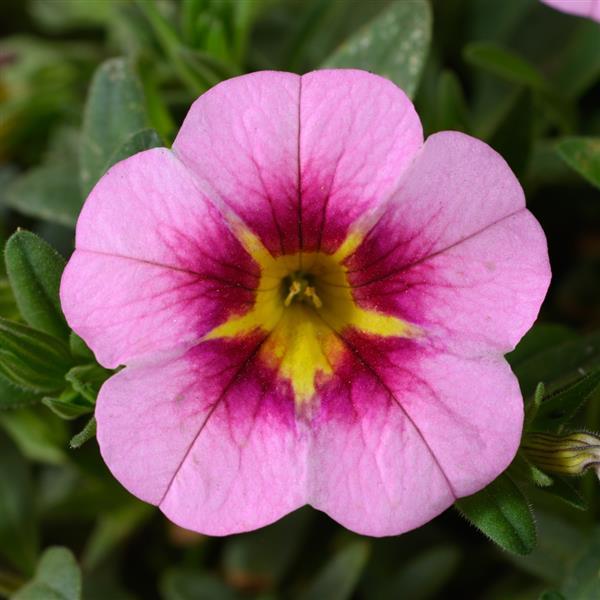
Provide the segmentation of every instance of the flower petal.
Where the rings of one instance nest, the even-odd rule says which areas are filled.
[[[550,281],[550,271],[545,237],[538,223],[526,209],[522,189],[504,160],[487,145],[466,135],[454,132],[444,132],[430,137],[404,179],[389,208],[348,262],[350,280],[356,301],[395,315],[421,327],[425,336],[451,351],[473,356],[494,352],[505,353],[512,349],[535,320]]]
[[[600,22],[600,0],[541,0],[546,4],[556,9],[564,12],[591,18]]]
[[[237,215],[259,236],[266,247],[275,255],[322,249],[332,251],[344,239],[351,223],[369,209],[387,199],[422,142],[422,127],[411,103],[402,91],[386,79],[362,71],[330,70],[310,73],[300,78],[289,73],[261,72],[231,79],[216,86],[200,97],[191,108],[173,146],[175,152],[195,174],[203,190]]]
[[[509,465],[519,445],[523,414],[522,401],[517,381],[503,358],[473,360],[447,355],[414,341],[387,340],[383,342],[358,334],[348,334],[343,338],[356,359],[346,364],[347,372],[338,373],[337,384],[322,390],[322,413],[318,419],[309,460],[311,467],[311,503],[350,529],[368,535],[396,535],[424,524],[451,505],[455,498],[472,494],[486,485]]]
[[[301,167],[302,195],[303,248],[310,250],[320,249],[332,253],[346,237],[349,227],[367,211],[374,209],[388,199],[423,142],[422,126],[411,102],[402,90],[385,78],[361,70],[318,70],[303,76],[301,98],[300,162]]]
[[[117,479],[135,495],[148,502],[159,505],[168,517],[181,526],[208,534],[220,535],[257,528],[276,520],[304,503],[306,451],[306,437],[295,422],[293,398],[289,389],[274,386],[274,374],[254,359],[264,339],[248,337],[234,342],[211,341],[198,345],[179,358],[152,366],[127,368],[110,379],[101,389],[97,404],[98,438],[103,458]]]
[[[78,221],[76,250],[65,271],[61,284],[61,303],[70,326],[85,339],[104,366],[112,367],[158,351],[169,350],[181,344],[192,343],[231,315],[246,311],[253,298],[258,279],[258,267],[229,230],[216,209],[208,204],[185,169],[172,153],[165,149],[154,149],[136,155],[114,166],[98,183],[88,198]]]

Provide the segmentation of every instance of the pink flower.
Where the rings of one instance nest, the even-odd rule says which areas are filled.
[[[503,159],[487,145],[459,132],[442,132],[423,142],[420,120],[407,96],[388,80],[359,70],[328,70],[299,75],[264,71],[222,82],[195,101],[172,147],[144,151],[114,166],[90,193],[77,225],[76,249],[64,273],[60,297],[69,322],[106,367],[128,366],[104,384],[97,402],[98,439],[105,462],[123,485],[138,497],[157,506],[178,525],[217,536],[261,527],[309,503],[352,530],[371,535],[398,534],[426,523],[460,497],[477,492],[507,467],[519,446],[524,408],[517,381],[503,357],[533,324],[551,277],[545,239],[539,224],[526,209],[522,188]]]
[[[544,3],[560,11],[590,18],[600,22],[600,0],[540,0]]]

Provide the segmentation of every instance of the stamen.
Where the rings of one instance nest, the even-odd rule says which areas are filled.
[[[294,273],[283,281],[289,285],[287,295],[284,300],[284,306],[289,307],[295,300],[312,304],[316,308],[320,308],[324,305],[317,293],[312,281],[310,275],[306,276],[301,273]]]
[[[302,285],[298,280],[294,280],[290,285],[289,292],[287,296],[284,301],[284,307],[290,307],[291,303],[296,296],[301,293],[302,289]]]
[[[307,286],[304,291],[305,296],[310,299],[316,308],[322,308],[322,302],[316,292],[315,288],[311,286]]]

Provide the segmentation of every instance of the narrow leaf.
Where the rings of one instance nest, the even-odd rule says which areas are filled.
[[[200,571],[196,568],[177,568],[167,570],[161,580],[160,589],[164,600],[234,600],[242,598],[235,591],[228,587],[225,583],[208,573]]]
[[[594,186],[600,188],[600,137],[572,137],[565,139],[558,143],[557,148],[558,153],[566,163]]]
[[[488,42],[473,42],[465,47],[464,57],[467,62],[475,66],[488,71],[506,80],[516,84],[528,86],[535,89],[544,89],[547,85],[543,77],[535,67],[513,52],[494,43]]]
[[[41,402],[55,414],[62,419],[71,420],[94,411],[94,403],[82,397],[80,393],[71,388],[67,388],[57,397],[44,397]]]
[[[302,596],[303,600],[321,600],[325,597],[329,600],[345,600],[350,598],[355,589],[363,570],[366,565],[369,554],[369,545],[364,542],[355,542],[346,547],[336,554],[325,566]]]
[[[74,449],[78,449],[84,444],[91,439],[96,436],[96,420],[93,416],[87,423],[83,429],[79,433],[72,437],[70,443],[70,447]]]
[[[570,421],[584,404],[593,398],[600,390],[600,368],[596,368],[588,374],[569,384],[543,399],[535,416],[532,421],[530,429],[536,431],[556,431]]]
[[[227,579],[240,587],[249,587],[253,589],[272,588],[279,582],[297,554],[304,539],[303,533],[307,532],[307,525],[313,513],[301,509],[274,524],[255,532],[233,537],[227,542],[224,552],[224,569]]]

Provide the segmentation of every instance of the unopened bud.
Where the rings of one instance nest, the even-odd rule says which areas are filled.
[[[595,435],[585,432],[574,432],[563,435],[556,435],[545,433],[527,433],[523,441],[522,448],[528,460],[541,470],[557,474],[574,476],[581,475],[589,468],[594,468],[600,479],[600,438]]]

